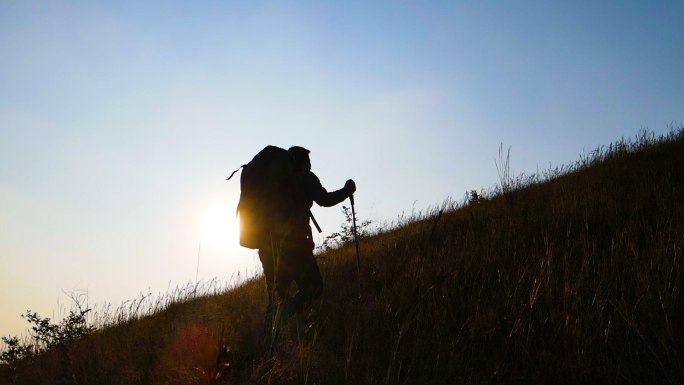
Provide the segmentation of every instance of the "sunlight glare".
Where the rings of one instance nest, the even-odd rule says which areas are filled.
[[[233,250],[239,248],[239,225],[238,220],[235,215],[235,203],[227,201],[215,202],[207,207],[204,217],[202,229],[202,244],[225,251]]]

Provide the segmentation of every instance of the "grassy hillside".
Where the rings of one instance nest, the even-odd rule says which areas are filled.
[[[176,383],[181,384],[257,383],[346,384],[563,383],[684,383],[684,134],[681,127],[658,139],[644,132],[635,140],[623,140],[593,152],[575,164],[534,176],[508,179],[505,160],[499,163],[503,183],[498,188],[472,195],[465,201],[407,219],[361,242],[361,251],[364,292],[359,294],[353,245],[322,253],[318,260],[326,284],[323,297],[308,314],[277,325],[279,339],[272,345],[262,321],[267,298],[261,276],[228,291],[195,298],[189,295],[150,311],[151,315],[113,322],[86,337],[57,345],[48,352],[25,359],[4,376],[4,383],[41,384],[73,383],[80,384]]]

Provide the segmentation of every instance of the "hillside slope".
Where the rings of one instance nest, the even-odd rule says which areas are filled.
[[[620,141],[567,168],[551,171],[546,179],[524,178],[504,183],[505,189],[486,193],[466,204],[448,205],[366,239],[360,244],[364,291],[359,293],[352,245],[320,254],[319,263],[326,285],[322,298],[308,314],[279,324],[277,341],[272,345],[262,319],[267,296],[260,276],[226,293],[181,301],[141,319],[105,328],[85,338],[65,343],[41,355],[21,362],[3,381],[26,384],[215,383],[396,384],[513,383],[684,383],[684,254],[684,135],[681,128],[660,139],[644,134],[635,141]]]

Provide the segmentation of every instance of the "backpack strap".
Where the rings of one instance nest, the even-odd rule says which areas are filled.
[[[316,220],[310,210],[309,211],[309,216],[319,233],[322,233],[322,231]]]
[[[225,180],[230,180],[234,175],[234,174],[242,168],[248,165],[246,164],[239,167],[239,168],[232,172],[230,176]]]

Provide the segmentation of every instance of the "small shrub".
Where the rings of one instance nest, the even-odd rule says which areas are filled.
[[[334,233],[326,237],[319,249],[320,252],[341,247],[349,243],[354,242],[354,230],[353,215],[351,209],[346,206],[342,206],[342,211],[345,217],[345,221],[340,225],[340,231]],[[360,223],[357,223],[356,230],[356,235],[359,240],[372,235],[371,226],[373,222],[370,220],[365,220]]]
[[[22,343],[18,337],[2,337],[2,341],[6,344],[6,350],[0,354],[0,360],[5,362],[12,368],[16,368],[19,362],[41,352],[49,349],[62,343],[75,340],[88,335],[95,331],[95,327],[87,323],[86,315],[91,309],[81,309],[80,305],[77,301],[77,311],[71,310],[69,315],[58,324],[54,324],[50,323],[50,318],[42,318],[35,312],[28,311],[21,316],[34,326],[31,327],[31,339],[33,343]]]
[[[91,309],[82,310],[80,309],[76,311],[70,311],[69,315],[58,324],[50,324],[50,318],[42,318],[36,313],[29,310],[22,317],[26,319],[31,324],[33,324],[31,336],[45,348],[48,349],[61,343],[78,339],[91,333],[94,331],[94,327],[87,324],[86,315]]]
[[[0,354],[0,360],[8,364],[11,369],[15,369],[21,360],[25,358],[30,356],[34,345],[27,344],[25,345],[20,342],[18,337],[14,336],[15,337],[1,337],[2,341],[6,344],[6,350]]]

